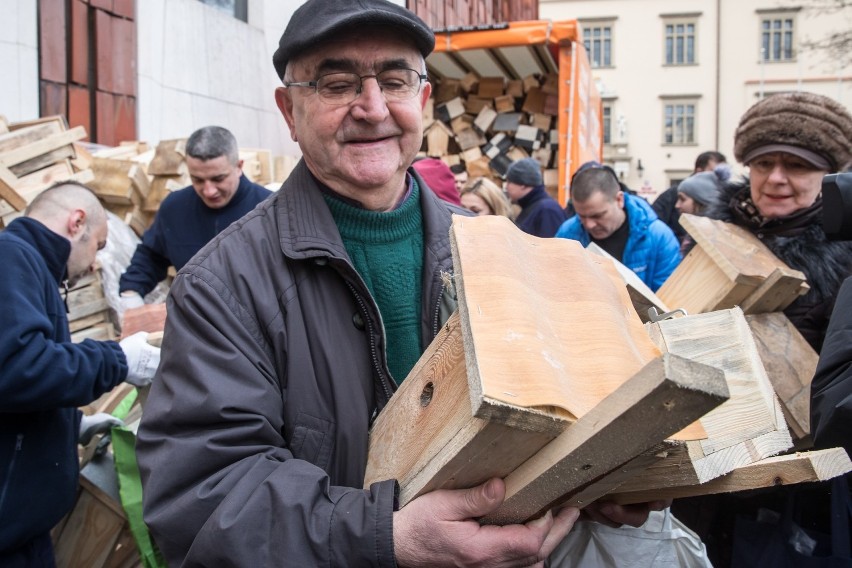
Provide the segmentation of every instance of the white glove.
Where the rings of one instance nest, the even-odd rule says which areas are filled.
[[[152,346],[147,343],[148,332],[138,332],[120,341],[120,345],[125,354],[129,368],[126,382],[138,387],[149,386],[160,362],[160,348]]]
[[[86,446],[96,434],[107,432],[113,427],[124,426],[123,421],[107,413],[98,413],[89,416],[84,414],[81,418],[78,440],[79,444]]]
[[[140,307],[145,305],[144,299],[136,291],[126,291],[121,293],[119,300],[120,308],[122,313],[127,310]]]

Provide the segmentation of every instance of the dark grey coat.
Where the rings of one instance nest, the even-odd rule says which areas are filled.
[[[392,529],[396,484],[389,479],[362,491],[371,417],[386,404],[395,387],[388,370],[380,314],[366,287],[351,264],[325,201],[302,161],[278,193],[224,231],[191,260],[177,276],[170,293],[162,359],[139,432],[137,448],[144,489],[145,519],[170,565],[201,566],[395,566]],[[424,225],[422,332],[424,350],[455,306],[452,294],[445,290],[441,274],[451,272],[452,262],[448,235],[452,212],[462,212],[423,188],[421,197]]]

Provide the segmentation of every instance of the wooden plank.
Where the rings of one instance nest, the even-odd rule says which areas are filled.
[[[741,308],[745,314],[757,314],[781,311],[787,307],[799,296],[807,293],[809,287],[805,281],[803,273],[784,267],[777,267],[760,286],[743,301]]]
[[[648,310],[652,308],[656,309],[658,313],[665,313],[670,311],[669,307],[630,269],[628,268],[596,244],[592,242],[586,247],[587,251],[609,259],[613,264],[620,277],[622,278],[627,288],[633,306],[643,323],[650,321]]]
[[[674,487],[646,491],[616,492],[607,496],[607,500],[622,504],[640,503],[658,499],[670,499],[733,492],[800,483],[824,481],[852,472],[852,463],[843,448],[828,449],[767,458],[736,469],[725,475],[703,484]]]
[[[769,379],[781,403],[787,423],[796,439],[803,439],[810,434],[810,386],[818,361],[818,355],[782,312],[771,313],[745,316],[752,333],[760,357]]]
[[[0,162],[0,197],[4,200],[15,210],[20,212],[26,208],[27,204],[26,200],[15,190],[18,180],[14,173],[13,173]]]
[[[71,341],[77,343],[81,342],[86,339],[92,339],[98,341],[116,340],[116,335],[114,327],[111,323],[102,323],[83,329],[71,334]]]
[[[41,168],[33,166],[36,162],[41,163],[42,167],[59,161],[55,156],[57,151],[61,153],[62,159],[74,157],[74,149],[72,143],[86,137],[85,127],[79,126],[69,130],[54,134],[0,154],[0,162],[15,171],[15,167],[25,163],[30,164],[27,174]],[[24,175],[18,171],[16,175]],[[42,159],[46,154],[47,158]]]
[[[462,488],[474,486],[494,476],[505,477],[516,466],[556,436],[564,422],[551,421],[549,431],[539,432],[516,429],[473,416],[470,405],[464,347],[459,317],[457,312],[450,318],[377,419],[371,431],[369,456],[365,479],[365,487],[379,480],[396,479],[400,487],[400,504],[404,505],[420,494],[439,488]]]
[[[787,450],[793,445],[779,404],[760,360],[754,341],[740,309],[727,310],[672,319],[645,325],[649,333],[661,349],[724,370],[731,399],[700,419],[708,438],[698,441],[686,441],[679,447],[672,447],[665,459],[625,482],[622,490],[629,491],[704,483],[740,467]]]
[[[499,417],[505,405],[543,409],[541,417],[545,422],[561,415],[580,417],[660,354],[659,349],[650,341],[633,309],[622,281],[610,263],[586,252],[578,242],[564,239],[541,239],[522,232],[507,218],[500,216],[465,217],[455,216],[451,231],[455,276],[467,356],[468,376],[477,378],[471,386],[471,403],[478,417]],[[517,393],[518,377],[524,377],[524,391]]]
[[[185,149],[186,139],[163,140],[158,144],[154,157],[148,165],[147,172],[150,175],[180,175],[184,173]]]
[[[126,517],[118,504],[84,476],[80,476],[81,490],[77,501],[55,546],[56,563],[59,568],[73,568],[77,567],[98,568],[103,566],[115,545],[126,522]]]
[[[0,135],[0,154],[14,150],[55,134],[63,132],[65,130],[62,125],[54,121],[49,121],[16,130]]]
[[[535,516],[579,489],[662,442],[725,401],[729,395],[723,373],[717,369],[670,354],[665,354],[647,365],[629,380],[564,431],[561,435],[520,466],[506,478],[506,499],[497,511],[484,517],[481,522],[492,524],[523,522]]]
[[[789,268],[780,260],[754,235],[745,229],[736,225],[693,215],[685,214],[680,217],[680,222],[697,244],[658,291],[658,296],[672,308],[685,308],[690,314],[725,309],[741,304],[777,270],[783,271],[777,277],[779,281],[762,290],[755,302],[766,295],[766,301],[783,291],[795,277],[805,282],[804,274]],[[768,294],[771,289],[777,290],[772,294]]]

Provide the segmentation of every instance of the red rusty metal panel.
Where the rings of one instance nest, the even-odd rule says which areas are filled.
[[[92,7],[97,8],[111,12],[113,11],[113,0],[89,0]]]
[[[115,107],[114,116],[114,131],[115,143],[119,143],[123,141],[136,140],[136,110],[135,97],[125,96],[114,96]]]
[[[113,94],[97,91],[96,94],[96,115],[95,119],[96,123],[96,137],[95,142],[102,144],[113,146],[117,144],[115,133],[115,103]]]
[[[88,85],[89,79],[89,48],[88,15],[89,6],[81,0],[71,0],[71,24],[70,28],[71,40],[71,51],[70,55],[71,69],[70,82],[76,83],[80,85]]]
[[[135,0],[113,0],[113,13],[118,16],[128,19],[133,20],[135,19]]]
[[[110,62],[112,69],[112,92],[117,94],[136,95],[136,47],[135,34],[136,26],[134,21],[113,17],[112,22],[113,37],[112,35],[113,52]]]
[[[115,64],[115,50],[113,34],[114,30],[113,23],[115,19],[109,14],[102,10],[95,10],[95,42],[96,64],[96,86],[99,91],[114,92],[115,89],[113,69]]]
[[[40,78],[44,80],[59,83],[65,83],[67,79],[66,15],[65,0],[39,0],[38,16],[39,20],[39,46]]]
[[[83,126],[90,135],[92,132],[90,108],[90,94],[88,88],[74,85],[68,85],[68,114],[67,116],[70,127]]]
[[[61,115],[67,115],[67,89],[65,84],[41,80],[40,83],[40,116]]]

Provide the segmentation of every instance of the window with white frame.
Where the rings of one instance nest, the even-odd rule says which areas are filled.
[[[664,101],[663,134],[663,144],[668,145],[691,145],[696,143],[696,122],[697,100],[692,98],[672,99]]]
[[[665,65],[691,65],[696,63],[696,31],[697,25],[695,19],[681,19],[679,20],[668,20],[664,23],[665,53]]]
[[[760,22],[761,30],[761,59],[765,62],[775,62],[792,61],[795,57],[794,43],[795,39],[795,13],[788,13],[762,14]]]
[[[584,45],[588,54],[592,68],[613,67],[612,44],[613,36],[612,32],[613,26],[611,21],[605,22],[588,23],[584,25],[583,30]]]
[[[602,105],[602,120],[603,144],[612,144],[612,127],[613,107],[612,103],[604,102]]]

